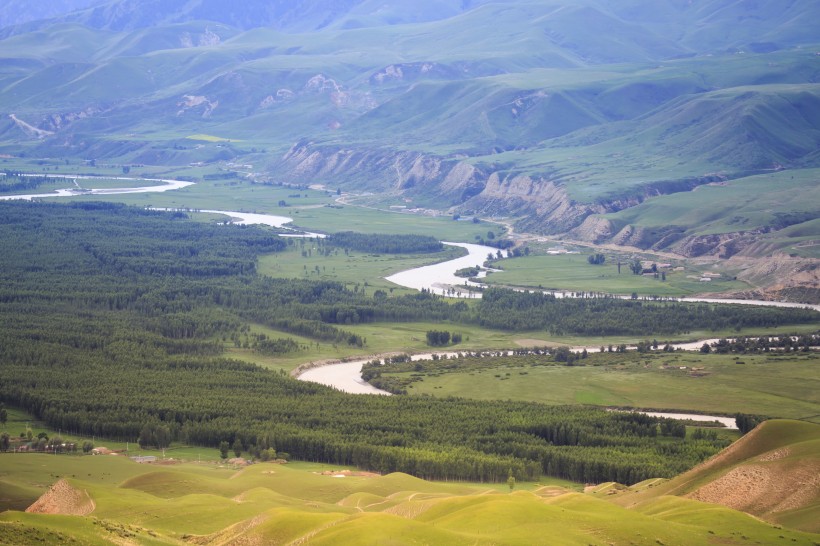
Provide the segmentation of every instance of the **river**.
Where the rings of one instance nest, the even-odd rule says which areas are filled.
[[[467,250],[467,255],[441,263],[420,267],[397,273],[386,278],[393,283],[418,290],[427,289],[439,294],[448,294],[463,297],[480,297],[480,294],[465,288],[472,283],[455,275],[456,270],[482,265],[489,254],[495,254],[497,249],[483,245],[447,242],[446,245],[461,247]],[[366,383],[361,377],[361,368],[367,359],[314,367],[301,373],[297,379],[324,384],[349,393],[390,395]],[[151,182],[159,182],[163,185],[127,188],[94,189],[86,191],[78,191],[74,189],[65,189],[46,194],[16,195],[0,196],[0,200],[30,200],[36,198],[61,197],[73,197],[83,195],[109,195],[171,191],[189,186],[194,183],[162,179],[141,179]],[[287,229],[286,224],[293,222],[292,218],[276,215],[213,210],[200,210],[199,212],[220,214],[239,219],[238,224],[258,224]],[[736,303],[750,305],[770,305],[782,307],[808,307],[820,311],[820,306],[753,300],[724,300],[705,298],[686,298],[681,301],[720,303]],[[702,340],[673,346],[688,350],[698,349],[703,343],[717,340]],[[713,416],[684,416],[679,418],[714,420],[729,419]],[[91,179],[95,177],[48,175],[55,178],[78,179]],[[324,237],[319,233],[293,233],[298,237]],[[431,354],[414,355],[413,360],[433,358]],[[557,292],[557,297],[571,297],[571,292]],[[598,351],[599,347],[585,347],[589,351]],[[120,180],[134,180],[129,178],[110,177]],[[573,350],[583,351],[584,347],[574,347]],[[679,416],[684,414],[664,414]]]
[[[445,245],[463,248],[467,251],[467,255],[447,261],[411,269],[388,276],[386,280],[401,286],[418,290],[425,289],[437,294],[446,295],[454,295],[460,297],[480,297],[480,292],[472,291],[466,287],[470,286],[477,287],[478,285],[454,274],[458,270],[471,267],[480,267],[487,260],[488,254],[495,254],[498,250],[488,246],[466,243],[443,242]],[[486,271],[481,271],[479,277],[486,275]]]
[[[378,389],[363,380],[361,376],[361,367],[369,360],[365,359],[324,365],[308,369],[299,375],[297,379],[323,384],[351,394],[360,394],[391,395],[391,393]],[[634,411],[652,416],[699,421],[706,423],[717,421],[721,423],[728,429],[737,429],[734,418],[719,416],[665,412],[656,412],[633,410],[622,410],[626,411]],[[432,353],[422,355],[413,355],[412,361],[432,359]],[[437,353],[451,355],[456,353]]]
[[[162,185],[129,187],[123,188],[82,189],[75,183],[75,188],[60,189],[50,193],[38,194],[26,194],[0,195],[0,200],[30,200],[40,198],[73,197],[92,195],[101,195],[105,196],[125,194],[146,193],[158,193],[175,190],[193,185],[196,183],[167,179],[159,179],[145,178],[137,179],[122,177],[97,177],[85,175],[72,176],[70,175],[43,175],[48,178],[72,180],[93,180],[99,178],[110,180],[119,180],[157,182]],[[293,218],[277,215],[215,210],[181,209],[171,209],[155,208],[152,210],[183,210],[187,212],[199,212],[225,215],[235,219],[233,223],[241,225],[249,225],[253,224],[264,225],[292,231],[292,234],[281,234],[285,237],[315,237],[322,238],[326,235],[316,233],[302,232],[286,225],[293,222]],[[33,174],[28,176],[42,176]]]
[[[180,189],[195,184],[191,182],[165,179],[135,179],[119,177],[102,177],[55,175],[24,175],[28,176],[44,176],[48,178],[57,178],[69,180],[83,179],[90,180],[97,178],[103,178],[109,180],[126,180],[154,182],[163,183],[160,185],[125,188],[111,188],[80,190],[76,188],[67,188],[44,194],[12,195],[0,195],[0,200],[31,200],[37,198],[72,197],[91,195],[112,195],[141,193],[164,192]]]

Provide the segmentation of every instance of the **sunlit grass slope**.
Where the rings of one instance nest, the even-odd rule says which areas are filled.
[[[311,472],[311,465],[256,464],[243,469],[211,464],[138,465],[123,457],[3,455],[4,466],[17,482],[41,491],[56,478],[63,477],[72,488],[86,492],[94,502],[94,511],[86,517],[51,514],[26,514],[12,509],[0,514],[0,544],[20,545],[76,541],[82,544],[128,543],[133,544],[391,544],[479,544],[483,545],[576,544],[747,544],[749,540],[767,544],[782,540],[799,544],[812,544],[819,536],[776,527],[736,511],[688,499],[666,496],[646,497],[636,511],[608,502],[611,496],[586,495],[552,486],[510,493],[476,484],[448,484],[428,482],[403,474],[357,476]],[[807,434],[798,426],[785,427],[783,441],[767,440],[741,450],[751,453],[803,440]]]

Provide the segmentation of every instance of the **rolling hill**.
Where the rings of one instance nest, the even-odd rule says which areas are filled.
[[[3,488],[30,491],[33,483],[42,482],[48,473],[65,476],[31,500],[29,511],[8,511],[1,513],[2,543],[23,544],[59,540],[96,544],[125,541],[138,544],[383,544],[387,541],[397,544],[707,544],[780,543],[812,544],[817,538],[817,425],[790,421],[768,422],[702,466],[670,481],[650,480],[629,488],[604,483],[585,494],[553,485],[527,485],[524,490],[509,492],[473,484],[430,483],[401,473],[377,476],[308,465],[257,464],[243,468],[210,464],[136,464],[123,457],[58,457],[42,455],[7,456],[14,471],[2,477]],[[713,505],[729,494],[741,503],[732,509]],[[757,479],[757,473],[778,473],[782,480]],[[746,483],[752,486],[752,495],[738,495]],[[740,510],[780,523],[773,526]]]

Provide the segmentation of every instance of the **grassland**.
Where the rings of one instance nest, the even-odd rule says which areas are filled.
[[[702,275],[702,269],[690,266],[682,271],[666,271],[666,282],[649,276],[635,275],[629,270],[628,260],[622,256],[609,255],[604,265],[590,265],[587,260],[588,253],[581,254],[537,255],[500,260],[496,263],[504,272],[489,274],[484,282],[488,284],[534,288],[627,295],[635,293],[641,296],[657,296],[680,297],[706,291],[715,292],[748,288],[745,283],[722,277],[715,277],[707,286],[698,280]],[[617,263],[618,258],[622,261],[620,275]]]
[[[106,198],[131,205],[170,208],[186,208],[263,213],[293,217],[293,227],[322,232],[354,231],[366,233],[430,235],[446,241],[475,242],[477,237],[486,235],[488,225],[454,221],[450,216],[427,216],[335,204],[336,194],[329,191],[261,184],[254,184],[239,178],[229,178],[221,181],[206,181],[172,192],[107,196]],[[98,196],[77,196],[72,199],[100,200]],[[287,206],[281,206],[279,201],[285,201]],[[87,187],[96,187],[89,182]]]
[[[242,142],[230,139],[212,135],[204,134],[194,134],[186,137],[187,139],[196,141],[215,142]]]
[[[519,399],[551,404],[588,404],[592,405],[685,410],[707,413],[732,414],[739,412],[789,418],[809,418],[820,423],[820,384],[817,377],[820,358],[817,354],[721,355],[706,355],[690,353],[641,354],[628,353],[624,355],[591,355],[585,366],[540,365],[536,359],[529,365],[510,365],[500,358],[498,364],[474,369],[441,370],[433,373],[412,372],[416,379],[408,392],[436,396],[461,396],[479,399]],[[385,370],[383,377],[406,377],[410,375],[391,373]]]
[[[394,353],[428,353],[431,349],[426,343],[426,332],[430,330],[445,329],[463,334],[463,342],[447,350],[485,350],[516,346],[521,339],[521,334],[488,329],[473,325],[453,324],[438,322],[409,322],[407,323],[379,323],[352,325],[345,325],[345,329],[366,338],[366,346],[360,348],[343,344],[321,342],[268,328],[257,324],[251,324],[249,333],[262,333],[272,338],[287,337],[297,342],[301,347],[299,351],[280,356],[269,356],[260,354],[250,349],[236,348],[229,342],[225,344],[226,353],[231,356],[269,368],[290,371],[304,363],[353,358],[367,358],[377,354]],[[538,345],[547,345],[552,342],[539,340]]]
[[[456,258],[465,253],[462,248],[446,247],[443,251],[431,254],[400,255],[392,254],[369,254],[357,251],[345,252],[341,249],[335,249],[331,255],[322,255],[308,242],[305,246],[306,251],[310,251],[309,255],[303,256],[301,244],[297,243],[285,252],[266,256],[261,259],[258,268],[259,273],[273,277],[336,281],[349,286],[356,285],[363,285],[369,294],[378,289],[399,293],[411,291],[383,279],[396,272]]]
[[[51,179],[40,184],[37,188],[29,190],[16,190],[9,192],[0,192],[0,196],[40,194],[45,194],[59,190],[75,188],[78,186],[85,189],[113,189],[134,187],[135,183],[142,187],[162,185],[162,182],[147,180],[137,180],[117,178],[107,178],[103,176],[94,179],[80,178],[75,179],[69,177],[63,178],[61,174],[60,177]],[[46,175],[49,173],[42,173]]]
[[[784,542],[810,545],[817,535],[775,527],[738,512],[701,503],[668,497],[644,502],[637,511],[551,484],[528,484],[511,493],[469,484],[447,484],[427,482],[401,474],[336,478],[341,472],[321,473],[326,466],[258,464],[242,469],[212,464],[138,465],[122,457],[88,456],[4,455],[3,483],[38,493],[59,479],[66,480],[60,491],[84,491],[95,503],[91,516],[28,514],[10,510],[0,514],[4,544],[26,545],[72,538],[87,544],[104,544],[125,540],[137,544],[178,544],[195,540],[203,545],[245,540],[278,545],[306,539],[310,544],[383,544],[387,540],[397,544],[587,544],[628,543],[701,544],[715,538],[725,544],[746,544],[749,539],[764,543]],[[72,506],[54,492],[46,495],[53,512],[70,513]],[[670,503],[686,507],[685,513],[670,509]]]
[[[775,172],[700,187],[691,192],[683,192],[651,198],[638,205],[604,217],[614,223],[616,232],[626,224],[650,228],[678,226],[686,230],[686,235],[709,235],[761,229],[795,224],[794,229],[799,229],[802,237],[817,237],[818,233],[812,222],[820,209],[820,199],[812,189],[816,187],[820,171],[815,168],[795,171]],[[787,231],[774,236],[783,238],[792,232]],[[801,242],[795,239],[792,244]]]

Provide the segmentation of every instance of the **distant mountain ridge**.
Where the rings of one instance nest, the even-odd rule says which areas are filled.
[[[820,75],[815,21],[820,20],[820,4],[810,0],[735,2],[712,0],[580,0],[429,0],[411,3],[389,0],[228,1],[224,0],[112,0],[46,20],[0,29],[0,153],[53,157],[107,158],[116,162],[174,166],[241,158],[263,177],[310,184],[317,181],[466,214],[513,216],[521,228],[538,233],[567,233],[597,243],[613,242],[658,249],[674,245],[687,253],[739,253],[744,248],[722,232],[707,245],[695,225],[675,226],[677,235],[649,229],[630,214],[608,217],[664,194],[687,194],[699,186],[769,172],[820,167]],[[786,210],[775,220],[767,209],[742,221],[744,240],[820,211],[820,203],[808,197],[798,215]],[[215,134],[235,141],[223,146],[190,146],[187,135]]]
[[[199,20],[228,25],[241,30],[264,27],[290,32],[309,32],[327,29],[339,30],[446,20],[489,4],[508,9],[522,9],[530,12],[533,18],[529,23],[543,25],[543,30],[555,43],[578,52],[580,56],[604,60],[611,53],[599,48],[595,41],[605,40],[608,33],[630,30],[637,35],[636,42],[645,47],[655,47],[659,58],[689,53],[747,46],[764,51],[816,40],[814,18],[818,8],[809,0],[734,2],[730,4],[717,0],[627,0],[615,3],[602,0],[586,0],[570,3],[563,0],[431,0],[409,3],[392,0],[247,0],[239,4],[231,0],[53,0],[47,9],[40,3],[10,0],[5,12],[15,11],[24,20],[41,19],[50,15],[60,15],[49,22],[24,27],[26,31],[42,29],[49,24],[72,21],[99,30],[124,31]],[[584,40],[578,40],[578,28],[585,28]]]
[[[99,4],[107,0],[57,0],[37,1],[33,2],[29,0],[4,0],[0,6],[0,29],[15,25],[20,25],[31,21],[51,19],[95,4]]]

